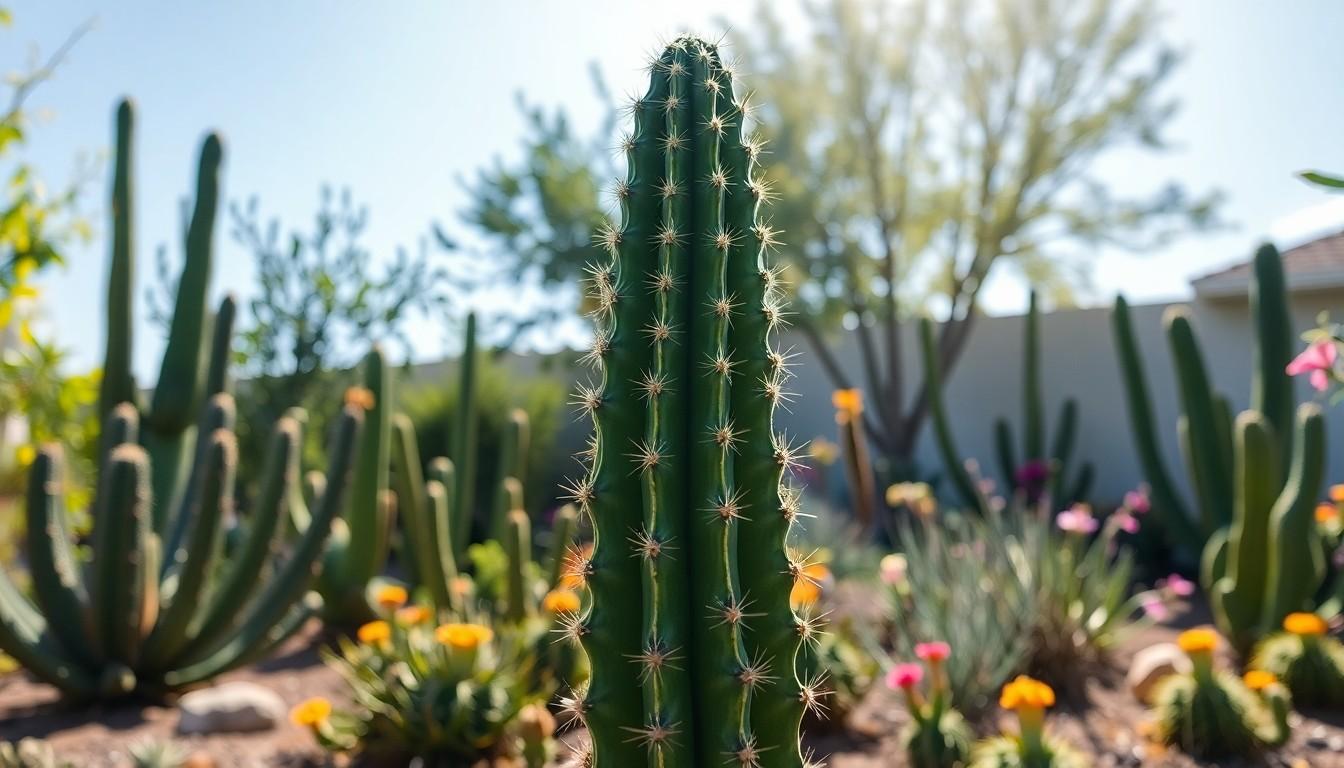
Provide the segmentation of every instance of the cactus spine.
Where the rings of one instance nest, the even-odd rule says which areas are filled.
[[[742,138],[743,105],[734,100],[732,79],[713,44],[685,37],[670,44],[652,67],[650,89],[634,106],[634,131],[624,143],[628,177],[617,185],[623,220],[600,235],[613,260],[592,269],[600,324],[590,358],[602,371],[601,387],[581,390],[578,402],[593,415],[596,433],[592,473],[573,487],[573,495],[593,519],[596,548],[583,567],[592,596],[590,610],[573,624],[592,664],[591,685],[575,706],[587,719],[598,767],[716,765],[802,766],[797,734],[805,702],[816,694],[796,676],[801,639],[810,633],[788,606],[793,575],[800,567],[786,552],[786,537],[797,510],[795,494],[780,487],[782,470],[796,461],[793,449],[772,431],[771,418],[785,374],[785,357],[769,345],[781,317],[775,272],[764,261],[777,236],[756,214],[769,190],[753,174],[760,144]]]
[[[1176,544],[1193,553],[1222,538],[1217,533],[1230,525],[1235,497],[1243,480],[1236,477],[1232,411],[1226,398],[1213,389],[1188,313],[1176,308],[1163,317],[1176,373],[1182,413],[1178,423],[1178,436],[1196,497],[1198,514],[1194,517],[1172,481],[1158,444],[1153,406],[1127,302],[1118,296],[1112,316],[1113,329],[1136,449],[1152,490],[1154,508]],[[1260,414],[1275,444],[1280,470],[1296,464],[1294,453],[1293,384],[1285,369],[1292,356],[1291,322],[1281,260],[1275,247],[1266,243],[1254,255],[1250,295],[1254,330],[1251,410]],[[1282,488],[1284,480],[1281,474],[1273,483]]]
[[[212,230],[222,152],[218,137],[210,136],[203,147],[196,205],[168,348],[150,409],[143,415],[133,400],[113,402],[118,397],[135,395],[130,379],[131,338],[116,336],[131,317],[130,153],[134,110],[124,101],[117,112],[117,153],[113,190],[113,249],[109,285],[109,337],[106,357],[113,380],[101,390],[104,423],[95,500],[92,557],[86,574],[75,560],[62,489],[63,463],[59,446],[43,446],[32,466],[28,499],[29,565],[36,603],[30,602],[0,573],[0,647],[40,678],[74,697],[115,697],[135,692],[154,694],[196,684],[258,657],[296,632],[317,607],[304,594],[340,503],[361,414],[347,411],[339,424],[333,449],[331,490],[320,498],[312,524],[262,591],[257,592],[260,570],[273,555],[281,507],[298,494],[298,422],[288,417],[278,423],[263,490],[248,532],[228,563],[221,563],[222,528],[233,507],[233,480],[238,456],[233,431],[234,405],[225,388],[233,303],[227,298],[214,319],[214,340],[205,378],[201,369]],[[194,427],[189,415],[200,411]]]

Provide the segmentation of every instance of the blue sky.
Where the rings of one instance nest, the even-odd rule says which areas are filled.
[[[44,113],[25,154],[52,183],[69,177],[77,153],[106,155],[113,104],[126,93],[139,103],[137,219],[142,282],[151,278],[153,250],[162,242],[176,249],[180,198],[189,189],[199,140],[207,128],[220,128],[227,141],[226,193],[231,200],[259,195],[263,210],[291,225],[308,225],[322,184],[350,187],[372,212],[366,243],[384,257],[422,237],[435,219],[458,231],[457,214],[466,202],[458,181],[495,156],[515,154],[523,127],[513,100],[517,90],[544,104],[565,105],[582,126],[596,126],[601,111],[587,77],[590,61],[601,65],[616,93],[636,90],[645,56],[659,38],[686,28],[711,32],[724,8],[737,24],[749,19],[749,3],[679,2],[460,2],[331,3],[240,0],[233,2],[15,3],[16,27],[0,32],[0,69],[10,71],[22,64],[30,42],[49,53],[80,23],[96,15],[97,23],[58,74],[31,102]],[[1285,245],[1344,222],[1344,197],[1331,198],[1296,181],[1291,173],[1310,166],[1344,170],[1344,107],[1337,79],[1344,70],[1344,4],[1334,0],[1169,0],[1169,37],[1189,50],[1189,58],[1168,87],[1185,103],[1170,132],[1177,151],[1157,157],[1118,156],[1106,164],[1106,176],[1122,189],[1146,190],[1173,176],[1197,191],[1217,187],[1229,195],[1225,213],[1238,227],[1215,237],[1187,239],[1143,258],[1107,252],[1095,259],[1093,303],[1121,290],[1140,302],[1184,296],[1188,278],[1241,257],[1266,235]],[[100,172],[87,200],[101,237],[73,253],[69,270],[47,279],[48,324],[84,365],[101,355],[106,173]],[[215,287],[245,292],[252,276],[248,255],[221,232]],[[437,323],[421,322],[414,333],[417,357],[434,358],[452,349],[453,341]],[[1017,312],[1024,301],[1022,287],[1003,279],[990,287],[987,305],[991,312]],[[160,349],[147,332],[137,350],[137,367],[149,374]]]

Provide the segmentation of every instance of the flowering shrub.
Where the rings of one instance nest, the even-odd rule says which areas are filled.
[[[515,626],[496,632],[490,625],[468,622],[452,622],[434,626],[429,611],[406,605],[393,592],[385,592],[379,606],[395,613],[359,627],[356,642],[340,639],[338,653],[327,652],[323,658],[349,685],[354,705],[349,711],[336,711],[328,700],[316,698],[301,703],[291,712],[292,721],[310,730],[319,744],[328,751],[353,753],[377,760],[400,761],[416,757],[448,764],[467,764],[481,758],[501,756],[549,755],[554,724],[529,707],[545,703],[555,686],[534,675],[534,640]]]

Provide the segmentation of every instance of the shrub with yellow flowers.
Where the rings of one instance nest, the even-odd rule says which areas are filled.
[[[1329,636],[1327,622],[1319,615],[1312,613],[1294,613],[1287,616],[1282,623],[1282,631],[1267,638],[1256,648],[1249,665],[1251,669],[1274,675],[1286,685],[1296,703],[1303,706],[1334,708],[1344,707],[1344,644],[1339,639]]]
[[[337,712],[326,699],[309,699],[292,710],[292,721],[308,729],[324,749],[397,764],[419,757],[431,764],[469,764],[480,759],[502,757],[523,758],[530,767],[554,752],[550,740],[555,728],[538,711],[555,691],[554,676],[536,674],[535,633],[515,625],[491,625],[485,621],[455,620],[436,625],[432,611],[417,605],[409,605],[389,591],[380,603],[389,616],[358,627],[355,640],[341,639],[338,651],[325,653],[324,659],[349,685],[353,707]]]
[[[1000,695],[999,704],[1001,708],[1016,714],[1019,728],[1017,734],[1007,733],[978,742],[972,750],[970,768],[1086,768],[1090,762],[1068,745],[1046,731],[1045,711],[1054,706],[1056,698],[1054,690],[1047,684],[1027,676],[1021,675],[1003,686]]]
[[[1169,675],[1158,683],[1153,695],[1157,738],[1166,745],[1178,747],[1190,755],[1203,759],[1237,756],[1246,757],[1254,756],[1285,743],[1290,733],[1288,718],[1290,706],[1289,692],[1276,676],[1263,670],[1254,671],[1243,678],[1216,668],[1215,653],[1223,643],[1221,636],[1212,628],[1197,628],[1182,632],[1177,643],[1193,663],[1191,673]]]

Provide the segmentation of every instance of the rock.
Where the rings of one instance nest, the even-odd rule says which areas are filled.
[[[285,717],[285,706],[283,700],[271,690],[252,683],[232,682],[188,693],[181,698],[178,704],[180,715],[177,729],[180,734],[203,734],[258,731],[271,729]]]
[[[1147,704],[1154,688],[1159,680],[1171,674],[1186,673],[1191,672],[1191,662],[1184,652],[1174,643],[1161,643],[1144,649],[1135,655],[1126,676],[1127,685],[1136,698]]]

